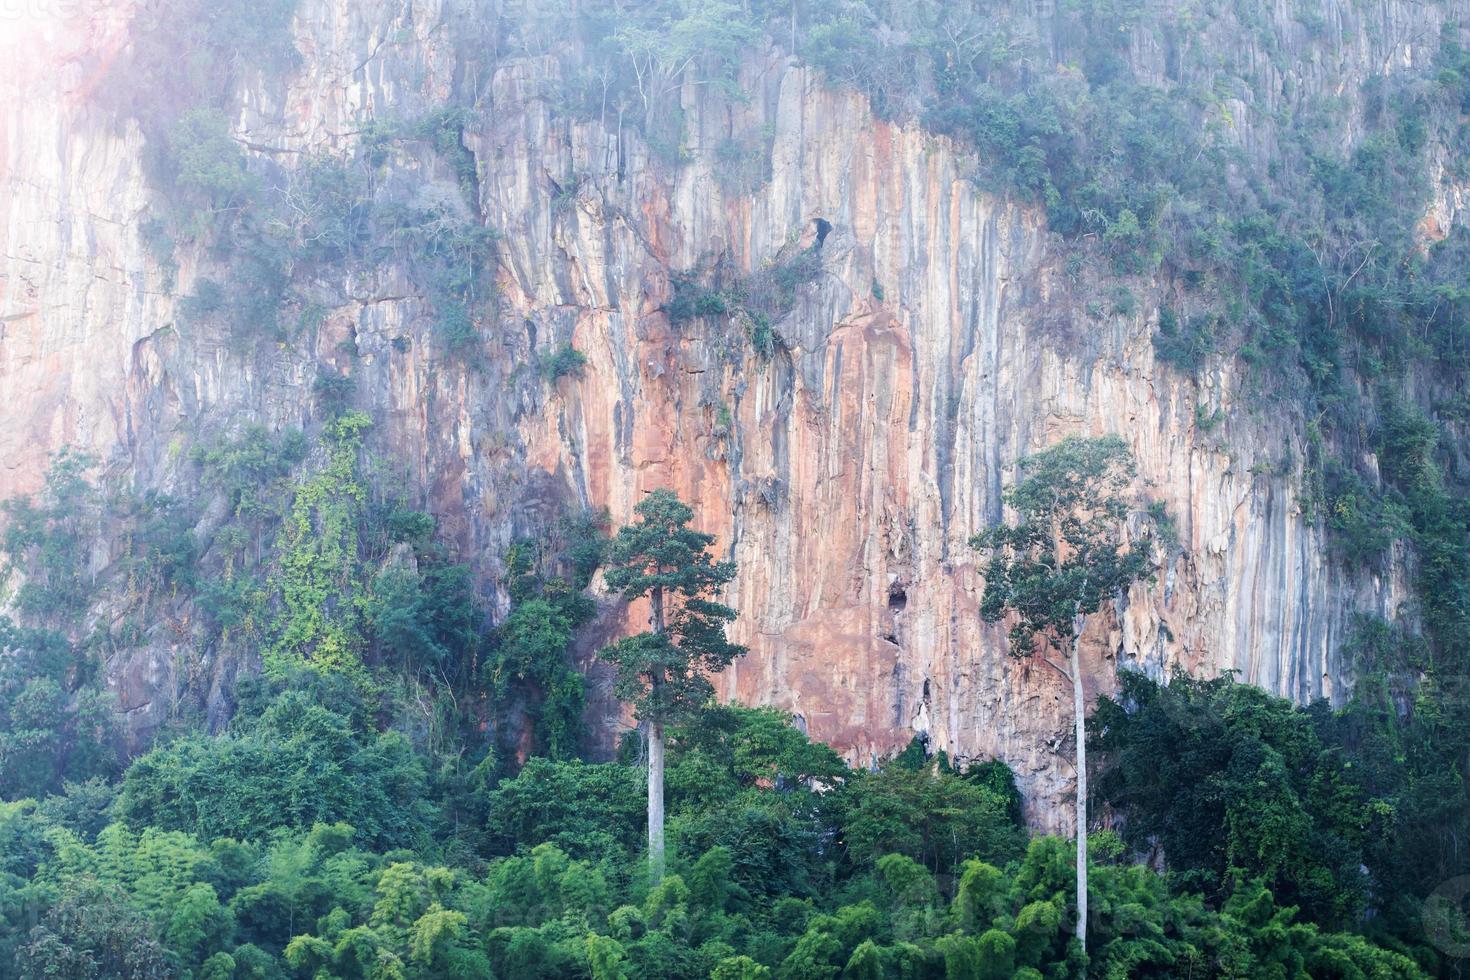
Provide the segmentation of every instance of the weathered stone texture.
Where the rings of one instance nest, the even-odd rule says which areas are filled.
[[[89,34],[28,53],[32,69],[0,71],[0,498],[38,488],[49,452],[69,443],[94,451],[112,476],[178,491],[190,441],[246,420],[303,425],[317,363],[355,372],[381,448],[392,452],[453,539],[492,580],[506,544],[565,506],[605,506],[620,521],[647,490],[670,485],[689,501],[741,570],[728,595],[751,653],[722,682],[723,695],[784,707],[858,763],[895,751],[919,731],[956,758],[996,754],[1018,770],[1036,824],[1065,827],[1067,689],[1047,666],[1008,659],[1001,630],[979,623],[980,580],[967,538],[1000,513],[999,493],[1016,458],[1069,433],[1122,432],[1139,458],[1141,491],[1175,514],[1181,540],[1156,577],[1089,626],[1084,659],[1091,695],[1111,689],[1118,665],[1238,676],[1287,697],[1342,697],[1349,679],[1339,651],[1354,610],[1393,613],[1405,598],[1402,582],[1347,575],[1333,565],[1295,499],[1303,420],[1240,403],[1237,367],[1227,360],[1188,380],[1155,362],[1150,340],[1165,282],[1133,282],[1137,314],[1087,313],[1104,288],[1066,275],[1066,252],[1037,210],[976,190],[967,154],[914,125],[877,118],[861,95],[836,90],[776,52],[752,58],[743,75],[751,100],[734,106],[693,85],[684,90],[690,160],[663,162],[628,127],[555,114],[555,70],[547,59],[513,59],[491,69],[461,42],[462,21],[438,4],[306,0],[297,27],[303,62],[291,80],[245,80],[236,129],[252,147],[340,153],[368,115],[420,113],[466,87],[478,94],[465,142],[477,158],[483,219],[498,232],[499,318],[486,326],[481,368],[463,368],[433,355],[422,300],[391,265],[322,286],[335,298],[321,330],[282,349],[245,355],[175,317],[203,260],[185,253],[172,291],[138,234],[152,203],[138,127],[103,113],[88,96],[126,34],[128,3],[113,5]],[[719,266],[744,276],[813,244],[819,217],[832,227],[820,248],[821,274],[776,327],[783,347],[768,364],[754,356],[740,326],[712,320],[675,327],[663,312],[674,272]],[[142,735],[165,717],[194,663],[187,627],[151,632],[149,644],[109,663],[114,686]],[[1328,67],[1313,59],[1285,79],[1263,62],[1273,101],[1381,67],[1385,57],[1422,62],[1428,41],[1369,40],[1362,17],[1330,6],[1329,21],[1360,31]],[[769,180],[737,187],[717,150],[731,136],[769,147]],[[589,358],[584,376],[546,385],[534,375],[534,357],[569,341]],[[217,713],[237,664],[220,655],[198,668]],[[410,154],[396,168],[436,187],[453,188],[453,176]],[[1459,195],[1447,188],[1433,217],[1442,226],[1459,218]],[[622,724],[600,684],[601,732]],[[1410,4],[1371,4],[1391,28]],[[1142,47],[1135,57],[1164,71],[1165,53]],[[1242,122],[1243,143],[1267,138]]]

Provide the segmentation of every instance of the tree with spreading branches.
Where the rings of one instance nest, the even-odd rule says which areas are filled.
[[[1017,657],[1038,656],[1069,679],[1073,696],[1076,785],[1076,936],[1085,951],[1087,924],[1087,781],[1085,743],[1085,694],[1077,644],[1088,616],[1152,572],[1152,511],[1134,512],[1129,491],[1136,472],[1131,452],[1121,437],[1070,438],[1020,461],[1018,479],[1003,495],[1012,519],[993,524],[970,540],[984,555],[985,587],[981,604],[982,619],[993,623],[1009,617],[1010,653]],[[1052,650],[1066,654],[1068,667],[1064,670],[1047,657]],[[1139,532],[1130,538],[1127,525],[1133,517],[1142,516]]]
[[[620,529],[608,548],[606,583],[626,601],[649,600],[651,630],[629,636],[603,649],[598,655],[617,669],[616,696],[633,705],[636,718],[647,727],[648,761],[648,843],[651,878],[660,882],[664,866],[664,813],[663,786],[666,725],[685,722],[711,701],[714,692],[709,676],[721,671],[746,650],[726,638],[726,626],[737,616],[734,610],[714,600],[720,589],[735,576],[734,562],[716,560],[708,551],[715,537],[689,527],[694,512],[671,491],[658,489],[635,507],[636,521]]]

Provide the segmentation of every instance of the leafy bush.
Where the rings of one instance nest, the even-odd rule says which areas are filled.
[[[47,474],[43,497],[40,502],[24,496],[0,503],[6,524],[0,544],[7,574],[16,570],[26,577],[13,598],[21,614],[52,623],[74,624],[84,611],[92,591],[84,541],[95,529],[100,517],[101,501],[85,474],[95,463],[91,457],[65,450],[54,458]]]
[[[543,377],[553,383],[563,377],[580,377],[587,362],[587,357],[568,343],[542,356],[540,370]]]
[[[435,808],[427,800],[427,774],[405,739],[394,732],[373,737],[356,731],[349,718],[315,702],[304,692],[285,692],[257,718],[242,718],[226,736],[193,735],[139,757],[127,771],[117,809],[119,817],[135,828],[154,827],[189,833],[203,839],[262,840],[278,829],[308,829],[317,823],[351,822],[363,839],[385,849],[422,843],[436,828]]]
[[[793,309],[800,289],[816,280],[821,272],[820,249],[814,245],[723,288],[712,288],[701,284],[698,275],[690,273],[672,276],[673,295],[663,310],[675,326],[700,318],[729,316],[744,324],[752,348],[761,360],[770,360],[782,342],[773,325]]]
[[[1171,307],[1161,307],[1158,314],[1158,328],[1154,335],[1154,350],[1157,358],[1185,373],[1194,374],[1202,368],[1206,359],[1217,350],[1217,318],[1208,314],[1193,315],[1181,323],[1179,316]]]
[[[374,223],[388,243],[389,254],[404,261],[436,310],[436,335],[450,354],[466,354],[478,336],[474,315],[493,292],[487,276],[493,260],[494,233],[480,224],[462,201],[443,197],[430,197],[406,204],[387,204],[380,208]]]
[[[1200,682],[1179,674],[1165,687],[1135,673],[1124,673],[1120,698],[1101,701],[1093,719],[1096,744],[1104,759],[1095,792],[1103,800],[1130,817],[1123,830],[1132,846],[1145,850],[1155,840],[1168,850],[1172,870],[1191,887],[1221,897],[1240,880],[1259,880],[1285,901],[1300,907],[1311,920],[1335,926],[1357,922],[1367,902],[1364,862],[1365,829],[1373,825],[1372,809],[1335,743],[1324,711],[1308,712],[1229,678]]]
[[[488,812],[493,830],[501,839],[504,851],[550,842],[573,856],[597,859],[611,848],[630,853],[642,838],[641,818],[645,808],[644,787],[636,769],[614,764],[592,764],[579,761],[556,762],[533,757],[516,777],[500,784],[489,798]]]
[[[356,380],[350,376],[319,368],[312,389],[320,411],[330,419],[344,414],[356,389]]]
[[[1013,818],[1012,800],[982,783],[971,782],[937,764],[912,768],[902,765],[891,765],[850,782],[844,789],[842,833],[851,860],[860,864],[878,860],[884,854],[897,853],[912,858],[936,874],[951,875],[966,858],[975,857],[1002,864],[1019,854],[1025,835]],[[903,820],[900,814],[924,814],[924,819]]]
[[[257,180],[247,167],[244,152],[232,137],[228,119],[219,111],[197,107],[184,113],[170,134],[169,147],[179,188],[205,208],[222,209],[238,206],[258,190]]]

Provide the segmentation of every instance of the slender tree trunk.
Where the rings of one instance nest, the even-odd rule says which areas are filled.
[[[650,879],[655,886],[662,881],[665,868],[664,812],[664,752],[665,748],[663,724],[661,718],[650,718],[648,741],[648,841]],[[651,594],[653,627],[656,634],[662,635],[666,630],[662,588],[654,588]],[[652,684],[656,689],[663,680],[660,671],[652,677]]]
[[[1078,650],[1077,630],[1073,632],[1069,662],[1073,692],[1075,736],[1076,794],[1075,809],[1077,833],[1076,848],[1076,902],[1077,910],[1076,935],[1085,952],[1087,936],[1088,897],[1087,842],[1087,779],[1085,737],[1085,697]]]
[[[652,884],[657,885],[662,881],[665,866],[664,823],[664,735],[662,723],[651,721],[649,730],[648,757],[648,839],[650,874]]]

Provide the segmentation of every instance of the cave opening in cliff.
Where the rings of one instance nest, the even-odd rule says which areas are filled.
[[[907,608],[907,598],[906,587],[901,583],[895,583],[889,587],[888,602],[888,606],[891,612],[900,612]]]
[[[816,234],[815,246],[820,249],[833,228],[832,224],[823,218],[819,217],[815,219]]]

